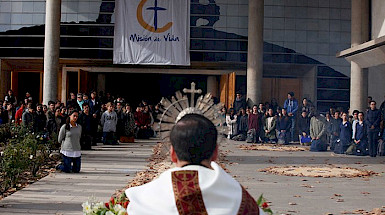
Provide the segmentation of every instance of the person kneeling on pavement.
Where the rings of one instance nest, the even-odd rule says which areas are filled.
[[[310,135],[312,139],[310,150],[314,152],[327,151],[326,134],[326,128],[325,123],[319,113],[315,113],[315,115],[311,118],[310,125]]]
[[[348,117],[347,113],[342,112],[342,121],[339,126],[340,128],[339,137],[335,145],[334,152],[334,153],[339,154],[344,154],[347,150],[351,143],[352,131],[352,127],[349,121],[348,122]]]
[[[61,148],[60,152],[62,155],[63,159],[62,163],[57,166],[56,169],[68,173],[72,172],[75,173],[79,173],[81,166],[81,150],[80,141],[82,130],[82,126],[76,123],[78,118],[79,114],[77,110],[73,110],[69,115],[65,123],[60,129],[58,138],[58,142],[61,143]]]

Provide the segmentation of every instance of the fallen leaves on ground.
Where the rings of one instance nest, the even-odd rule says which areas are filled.
[[[341,214],[353,214],[370,215],[385,215],[385,211],[384,206],[381,210],[381,208],[375,208],[371,211],[367,211],[362,209],[358,209],[353,211],[342,211]]]
[[[286,145],[272,144],[252,144],[250,145],[240,145],[239,148],[243,150],[248,150],[267,151],[286,151],[290,152],[305,151],[309,151],[309,148],[307,147],[295,146]]]
[[[128,188],[133,187],[139,186],[150,182],[156,178],[162,173],[171,168],[175,166],[171,161],[169,157],[169,144],[160,142],[158,142],[153,149],[153,153],[149,159],[149,164],[147,165],[148,169],[140,172],[137,172],[134,178],[127,186],[122,189],[117,191],[113,196],[118,196],[122,193]],[[220,151],[218,158],[218,163],[226,172],[230,172],[226,167],[225,161],[229,161],[225,158],[230,151],[229,149],[224,151]],[[233,176],[236,177],[238,176]]]
[[[349,167],[341,167],[332,165],[322,166],[308,166],[302,165],[304,166],[273,166],[258,170],[260,172],[265,172],[274,174],[279,175],[291,176],[308,177],[321,177],[325,178],[336,177],[343,178],[364,177],[368,177],[374,175],[379,175],[372,171],[367,170],[363,170]]]

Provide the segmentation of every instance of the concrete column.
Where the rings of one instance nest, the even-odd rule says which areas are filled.
[[[358,64],[352,61],[351,64],[351,79],[350,100],[350,110],[352,111],[354,110],[365,111],[367,107],[368,87],[368,73],[367,69],[361,69]]]
[[[351,47],[353,47],[363,43],[369,40],[369,0],[352,0],[352,7],[351,11],[352,15],[351,26]],[[359,65],[352,61],[351,64],[351,77],[350,100],[350,111],[356,110],[365,111],[367,107],[368,85],[368,69],[363,69],[359,67]]]
[[[207,79],[207,93],[211,93],[213,97],[219,98],[218,97],[218,82],[216,76],[208,76]]]
[[[306,72],[304,70],[304,75],[302,78],[302,94],[304,98],[310,99],[315,107],[317,107],[316,92],[317,94],[317,66],[315,66]]]
[[[55,101],[58,95],[58,81],[57,79],[59,68],[60,38],[60,30],[61,8],[61,0],[46,0],[46,10],[45,33],[44,58],[44,69],[43,92],[43,104],[48,104],[48,101],[52,100]]]
[[[105,93],[106,93],[105,88],[106,90],[106,75],[104,74],[98,74],[97,77],[97,93],[100,93],[98,92],[103,91]]]
[[[248,46],[247,69],[247,98],[249,101],[249,105],[258,104],[262,99],[262,89],[263,67],[263,36],[264,14],[264,0],[249,0],[249,7],[248,30]]]

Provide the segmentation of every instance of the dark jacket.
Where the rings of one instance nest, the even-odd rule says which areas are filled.
[[[380,126],[381,117],[381,113],[380,110],[377,109],[373,110],[369,109],[367,112],[365,120],[365,122],[367,126],[368,131],[375,131],[379,130]],[[371,129],[372,126],[376,127],[373,129]]]
[[[340,138],[341,142],[345,145],[349,145],[351,141],[352,133],[352,126],[348,120],[345,124],[341,123],[340,126]]]
[[[291,127],[291,121],[289,116],[281,116],[283,117],[279,117],[277,121],[277,130],[279,131],[283,130],[285,131],[289,131]]]
[[[34,115],[31,113],[27,111],[28,112],[24,112],[22,116],[22,125],[27,127],[32,126],[33,126],[34,120]]]
[[[91,115],[96,114],[98,115],[100,111],[101,105],[101,101],[99,99],[95,98],[95,102],[93,102],[90,98],[88,103],[90,108],[90,113]]]
[[[356,131],[354,139],[356,140],[367,141],[367,131],[365,121],[364,121],[362,126],[358,123],[355,124],[356,128]]]
[[[67,101],[67,107],[70,106],[79,111],[81,111],[81,108],[78,103],[76,99],[71,99]]]
[[[58,124],[55,115],[54,118],[49,119],[47,123],[47,130],[51,135],[54,132],[58,134],[60,127],[59,128],[60,124],[60,123]],[[59,120],[60,122],[60,119]]]
[[[39,132],[44,131],[45,127],[46,129],[47,120],[46,115],[42,111],[40,112],[36,112],[34,118],[34,128],[36,132]]]
[[[340,126],[342,122],[342,119],[340,118],[337,119],[333,118],[331,120],[331,134],[334,136],[339,137],[340,133]]]
[[[233,106],[235,113],[238,113],[241,108],[243,108],[245,111],[246,107],[246,101],[243,97],[239,100],[235,99],[233,105]]]
[[[0,116],[2,120],[2,122],[3,124],[8,123],[9,118],[8,115],[8,111],[7,110],[3,110]]]
[[[85,115],[87,114],[83,113],[79,115],[78,123],[82,126],[82,135],[86,134],[90,134],[92,129],[92,122],[93,118],[91,114]]]
[[[301,136],[303,131],[304,132],[308,135],[309,135],[310,129],[310,118],[308,116],[304,117],[300,116],[298,120],[298,129],[300,133]]]
[[[14,105],[18,104],[17,103],[16,97],[12,95],[11,96],[7,95],[6,95],[4,99],[6,101],[9,103],[13,104]]]
[[[237,134],[242,134],[246,135],[246,134],[248,130],[248,116],[246,115],[241,115],[237,117]]]

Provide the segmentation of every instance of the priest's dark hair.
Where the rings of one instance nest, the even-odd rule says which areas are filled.
[[[174,149],[179,160],[188,162],[192,164],[200,164],[204,160],[210,159],[212,157],[217,145],[217,137],[218,133],[215,126],[210,120],[203,116],[198,114],[187,114],[179,120],[177,124],[173,128],[170,134],[171,143]]]

